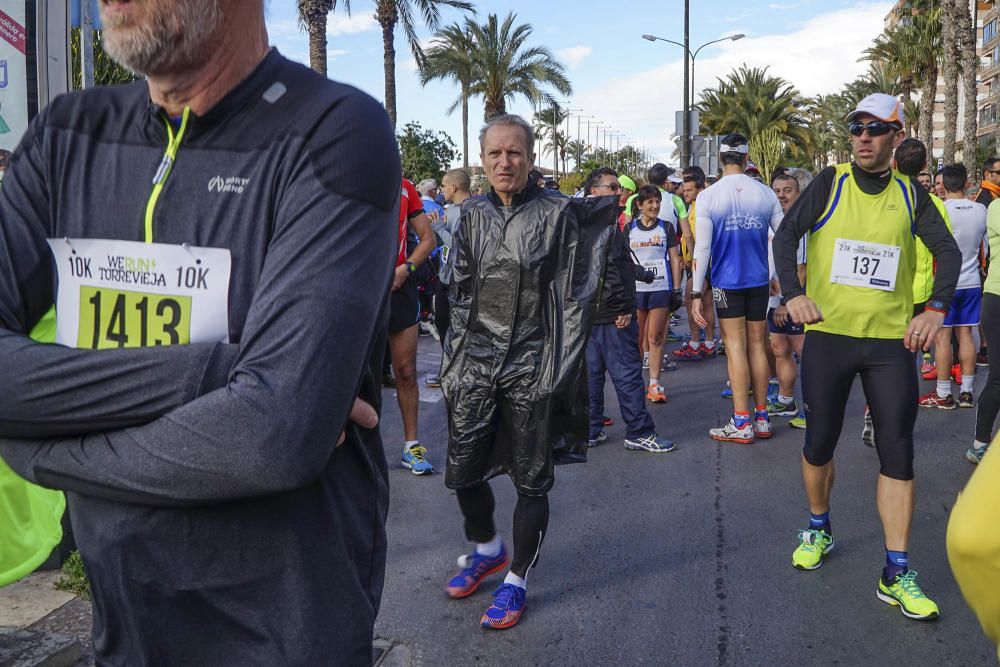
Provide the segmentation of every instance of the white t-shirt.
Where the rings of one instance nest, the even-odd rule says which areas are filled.
[[[962,254],[962,265],[956,289],[980,288],[981,284],[979,273],[979,252],[986,233],[987,217],[987,208],[981,204],[964,199],[946,199],[945,204],[952,226],[952,233]]]

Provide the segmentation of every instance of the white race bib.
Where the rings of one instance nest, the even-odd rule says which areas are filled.
[[[664,289],[662,284],[666,279],[666,262],[664,258],[653,260],[647,260],[642,263],[643,268],[654,271],[654,282],[646,287],[650,289],[660,290]]]
[[[900,247],[891,245],[842,239],[835,239],[830,282],[894,292],[899,262]]]
[[[59,280],[56,303],[57,343],[71,347],[91,349],[138,347],[216,342],[228,342],[228,299],[232,256],[228,249],[204,248],[185,245],[150,244],[128,241],[88,239],[53,239],[48,241],[55,258]]]

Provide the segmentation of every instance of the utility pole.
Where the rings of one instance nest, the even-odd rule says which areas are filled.
[[[86,89],[94,88],[95,83],[93,49],[93,17],[92,13],[93,7],[91,0],[81,0],[80,5],[80,39],[81,61],[81,88]]]
[[[690,74],[689,70],[690,62],[690,0],[684,0],[684,94],[682,131],[680,156],[682,169],[690,166],[690,107],[691,103],[690,96]]]

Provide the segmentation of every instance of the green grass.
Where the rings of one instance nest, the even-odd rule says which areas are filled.
[[[78,551],[73,551],[62,567],[62,572],[63,576],[56,582],[55,587],[60,590],[74,594],[88,600],[91,598],[90,585],[85,572],[81,556]]]

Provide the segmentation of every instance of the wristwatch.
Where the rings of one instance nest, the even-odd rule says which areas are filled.
[[[931,300],[925,303],[925,310],[928,310],[940,313],[945,314],[947,313],[947,309],[942,301],[938,300]]]
[[[691,294],[691,298],[694,299],[701,299],[703,295],[702,292],[696,291],[692,291]]]
[[[409,261],[405,261],[405,266],[406,266],[409,273],[413,273],[414,272],[416,267],[413,263]]]

